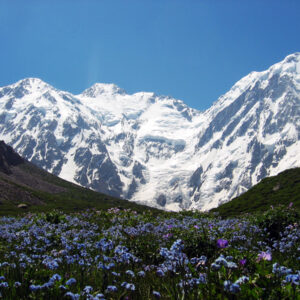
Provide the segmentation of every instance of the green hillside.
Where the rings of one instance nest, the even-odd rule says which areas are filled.
[[[61,179],[39,168],[30,163],[26,162],[12,168],[12,174],[8,175],[0,172],[0,215],[13,215],[30,211],[34,212],[49,211],[55,209],[62,210],[67,212],[78,211],[89,208],[102,209],[106,209],[112,207],[129,208],[138,211],[150,210],[157,211],[156,209],[134,203],[126,200],[120,199],[103,194],[81,187],[77,185]],[[21,205],[22,207],[17,207]]]
[[[240,196],[226,203],[221,205],[217,208],[210,210],[214,212],[219,212],[223,216],[235,216],[246,213],[261,212],[267,210],[272,206],[274,207],[278,205],[288,206],[292,201],[292,205],[296,210],[300,211],[300,168],[293,168],[295,169],[290,169],[278,174],[279,175],[266,178],[246,192]]]

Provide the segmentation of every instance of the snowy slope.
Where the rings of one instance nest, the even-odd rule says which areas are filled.
[[[0,138],[12,146],[27,159],[49,171],[63,178],[93,189],[153,206],[176,210],[185,208],[208,209],[228,200],[245,191],[265,177],[295,166],[300,166],[300,107],[300,54],[296,52],[264,72],[253,72],[239,81],[208,110],[203,113],[190,108],[181,101],[168,97],[158,96],[152,93],[141,92],[130,95],[113,84],[96,84],[79,95],[57,90],[39,79],[33,78],[25,79],[6,87],[0,88]]]

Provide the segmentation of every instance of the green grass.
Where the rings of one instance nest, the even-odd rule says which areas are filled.
[[[300,211],[300,168],[295,168],[284,171],[276,176],[266,178],[242,195],[212,210],[214,212],[219,212],[221,216],[229,217],[230,216],[236,216],[247,213],[262,212],[267,210],[272,206],[274,207],[279,205],[288,206],[292,201],[294,209]]]

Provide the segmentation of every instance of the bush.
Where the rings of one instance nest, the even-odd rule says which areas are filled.
[[[265,231],[266,234],[269,239],[279,239],[280,237],[280,233],[284,231],[285,227],[292,224],[299,222],[299,217],[300,217],[298,212],[291,208],[287,208],[282,206],[278,206],[274,208],[269,210],[260,217],[258,221],[258,224],[261,229]]]

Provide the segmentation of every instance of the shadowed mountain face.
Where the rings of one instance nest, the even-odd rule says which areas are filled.
[[[44,200],[30,191],[31,189],[43,192],[54,193],[63,192],[64,188],[49,183],[41,178],[34,172],[37,167],[35,167],[26,161],[13,150],[13,148],[7,145],[2,141],[0,141],[0,189],[1,193],[0,200],[1,208],[3,211],[3,205],[8,204],[9,207],[13,203],[16,207],[18,204],[35,205],[39,205],[44,204]],[[28,167],[32,169],[30,172]]]
[[[274,175],[286,169],[300,166],[300,91],[300,54],[296,52],[263,72],[253,72],[240,80],[207,111],[201,112],[187,107],[182,101],[149,93],[142,92],[130,95],[113,84],[96,84],[79,95],[58,90],[39,79],[29,78],[0,89],[0,138],[16,149],[25,159],[62,178],[100,192],[157,207],[176,210],[192,208],[206,210],[217,206],[243,193],[265,177]]]
[[[24,161],[11,147],[7,145],[2,141],[0,141],[0,171],[6,174],[12,174],[11,167],[12,166],[16,166],[20,164],[24,163]]]
[[[20,156],[9,146],[0,140],[0,215],[13,214],[20,212],[25,208],[32,211],[47,211],[51,209],[58,209],[70,211],[91,208],[105,208],[116,207],[131,208],[137,210],[143,210],[148,208],[124,200],[118,199],[83,188],[75,184],[68,182],[53,175],[37,167]]]

